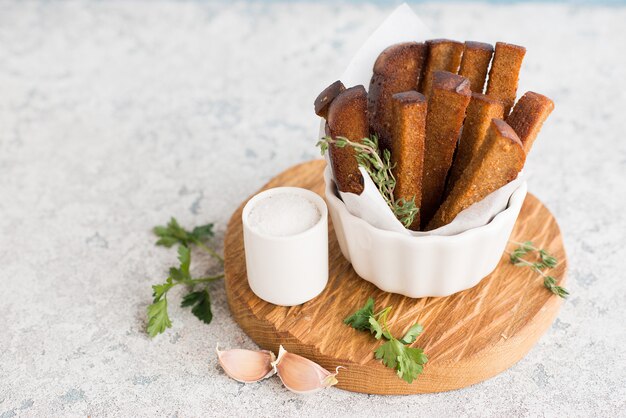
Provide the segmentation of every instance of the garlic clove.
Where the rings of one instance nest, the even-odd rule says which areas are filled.
[[[281,345],[279,351],[278,358],[272,364],[285,387],[293,392],[302,394],[315,392],[338,383],[336,376],[341,365],[337,368],[334,374],[323,368],[318,364],[301,356],[286,351]]]
[[[234,349],[221,351],[216,347],[218,361],[227,375],[236,380],[243,383],[253,383],[273,375],[275,371],[273,364],[276,358],[272,352],[266,350],[256,351],[241,349]]]

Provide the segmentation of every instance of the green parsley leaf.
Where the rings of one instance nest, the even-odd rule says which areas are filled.
[[[423,350],[419,348],[412,348],[403,345],[402,355],[398,359],[398,375],[409,383],[416,379],[423,371],[423,366],[427,361],[427,357],[423,354]]]
[[[149,305],[147,309],[148,313],[148,324],[147,328],[148,334],[152,337],[164,332],[168,328],[172,326],[167,310],[167,301],[166,297],[162,297],[161,299],[151,305]]]
[[[416,339],[423,331],[423,327],[418,322],[411,327],[409,329],[401,340],[402,343],[407,345],[413,343]]]
[[[379,322],[372,315],[369,319],[370,329],[371,333],[376,335],[374,335],[376,339],[381,339],[382,335],[385,334],[385,333],[382,327]]]
[[[213,223],[208,224],[196,227],[192,230],[191,235],[195,240],[202,241],[206,241],[214,236],[213,227]]]
[[[158,226],[153,229],[154,234],[158,236],[160,240],[157,240],[156,245],[160,245],[168,247],[168,248],[172,246],[176,243],[179,243],[183,245],[188,245],[188,240],[189,234],[181,227],[176,219],[172,217],[166,226]]]
[[[399,377],[411,384],[423,370],[423,365],[427,362],[427,358],[421,349],[408,347],[398,340],[394,338],[381,345],[375,352],[375,357],[382,360],[383,364],[388,367],[396,370]]]
[[[186,277],[179,268],[173,267],[172,266],[169,270],[169,277],[176,281],[181,281],[186,279]]]
[[[169,248],[178,243],[180,241],[179,240],[173,237],[165,236],[159,239],[156,243],[156,245],[159,245],[164,246]]]
[[[358,330],[362,331],[371,330],[370,317],[373,317],[374,313],[374,299],[370,297],[366,302],[364,306],[348,317],[344,319],[344,323]]]
[[[186,277],[190,277],[190,271],[189,273],[191,259],[190,252],[189,248],[185,246],[178,246],[178,259],[180,263],[179,271]]]
[[[212,321],[213,315],[211,310],[210,299],[210,295],[206,289],[201,291],[192,292],[186,295],[183,299],[181,303],[181,307],[193,306],[192,313],[199,319],[204,322],[208,324]]]
[[[384,365],[392,369],[396,369],[398,357],[400,352],[401,348],[398,347],[402,345],[398,340],[390,340],[379,346],[375,351],[375,355],[376,359],[381,359]]]
[[[156,226],[153,230],[154,234],[159,238],[155,244],[167,247],[168,248],[178,243],[179,244],[187,247],[193,243],[203,242],[214,236],[212,223],[196,227],[190,232],[181,227],[177,220],[172,217],[166,226]]]
[[[184,246],[178,246],[178,252],[179,268],[171,267],[169,270],[170,279],[171,278],[176,281],[190,280],[191,278],[189,268],[190,268],[191,256],[189,248]]]
[[[181,307],[187,307],[195,305],[197,302],[203,298],[202,291],[198,291],[194,292],[191,292],[184,296],[181,302]]]
[[[375,350],[375,357],[381,360],[385,366],[395,369],[399,377],[410,383],[423,371],[423,365],[428,361],[422,349],[409,347],[408,345],[414,342],[418,336],[423,331],[423,327],[419,324],[415,324],[409,328],[402,339],[399,340],[392,336],[388,329],[387,320],[392,308],[388,307],[377,313],[374,313],[374,302],[373,298],[369,298],[364,306],[353,314],[345,319],[344,323],[362,331],[370,331],[376,339],[380,340],[383,336],[387,341]]]
[[[168,278],[164,284],[153,285],[152,287],[153,291],[153,296],[154,298],[153,303],[154,303],[158,302],[161,298],[163,296],[175,285],[172,283],[172,279],[168,277]]]

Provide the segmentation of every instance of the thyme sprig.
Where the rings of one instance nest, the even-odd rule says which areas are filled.
[[[384,150],[381,155],[377,136],[373,134],[371,138],[364,138],[359,142],[352,141],[344,137],[339,136],[334,138],[327,136],[321,138],[317,144],[320,148],[322,156],[326,153],[331,144],[341,148],[348,146],[353,147],[358,165],[364,168],[378,189],[380,193],[398,220],[407,228],[412,224],[416,215],[419,211],[419,207],[416,206],[415,197],[408,200],[404,198],[394,198],[394,192],[396,184],[396,180],[392,172],[395,165],[391,163],[391,155],[389,150]]]
[[[544,282],[544,286],[550,291],[561,298],[567,298],[569,292],[563,287],[556,285],[557,281],[555,277],[546,274],[545,270],[554,268],[558,263],[558,259],[543,249],[536,248],[530,240],[522,243],[512,241],[510,242],[519,246],[511,252],[506,252],[509,254],[511,263],[517,266],[523,266],[528,267],[542,277]],[[530,261],[524,258],[528,253],[535,253],[537,256],[537,261]]]

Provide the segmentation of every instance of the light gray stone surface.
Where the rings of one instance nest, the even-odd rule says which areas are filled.
[[[554,98],[557,105],[529,159],[530,190],[542,199],[560,220],[571,265],[568,286],[572,294],[552,328],[522,362],[487,382],[449,393],[402,397],[367,396],[333,389],[308,397],[290,394],[277,378],[245,386],[227,378],[218,366],[213,349],[218,340],[223,347],[256,347],[230,317],[222,282],[211,286],[215,319],[208,327],[177,306],[181,295],[177,290],[170,299],[173,328],[152,341],[145,333],[145,310],[150,301],[150,285],[158,281],[175,261],[175,251],[154,247],[150,228],[174,215],[187,226],[215,221],[221,240],[228,218],[239,203],[277,173],[296,163],[314,158],[318,122],[311,105],[318,91],[340,74],[354,50],[391,10],[391,6],[274,3],[128,2],[0,3],[0,346],[0,416],[346,416],[387,415],[450,416],[624,416],[626,408],[626,278],[624,273],[626,144],[624,137],[626,8],[553,5],[420,4],[414,8],[437,35],[455,38],[521,43],[528,48],[520,90],[533,89]],[[194,270],[200,273],[212,268],[208,258],[197,255]]]

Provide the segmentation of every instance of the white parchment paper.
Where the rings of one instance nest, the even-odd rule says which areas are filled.
[[[341,198],[352,215],[359,217],[377,228],[415,236],[440,235],[452,235],[487,224],[493,217],[506,208],[512,194],[525,180],[521,172],[516,180],[502,187],[463,211],[449,224],[432,231],[425,232],[408,230],[398,221],[373,182],[363,168],[359,168],[364,179],[364,190],[360,195],[339,192]],[[363,85],[367,90],[372,74],[372,68],[377,57],[385,48],[395,43],[411,41],[423,41],[433,38],[432,33],[405,2],[392,12],[383,23],[379,26],[359,49],[340,78],[345,86]],[[331,169],[327,168],[325,175],[326,181],[333,181]],[[320,129],[320,137],[325,136],[323,119]]]

